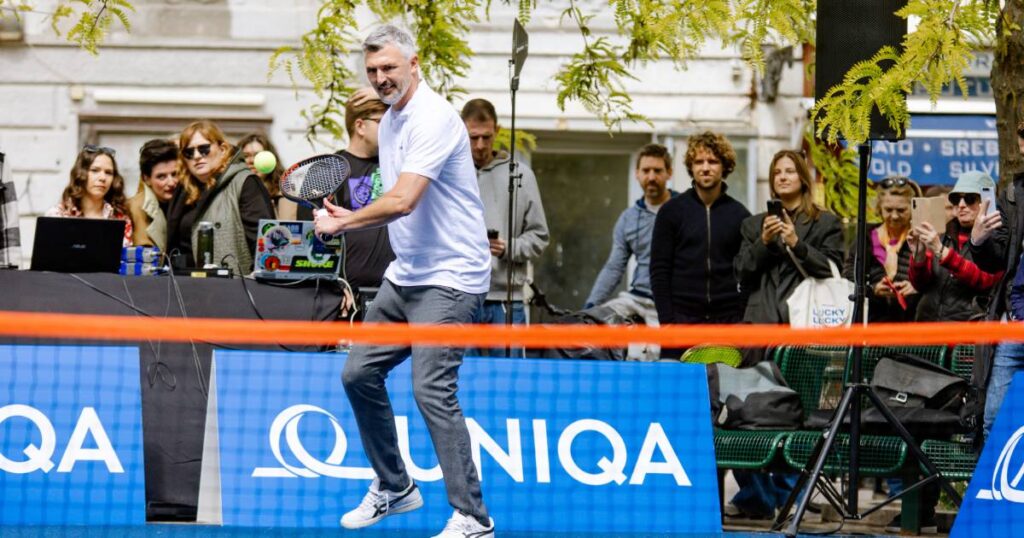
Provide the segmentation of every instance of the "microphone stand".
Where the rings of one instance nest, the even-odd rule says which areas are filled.
[[[508,191],[509,197],[508,201],[507,244],[505,254],[507,261],[507,290],[505,318],[506,325],[512,325],[513,315],[513,283],[514,267],[513,258],[515,239],[514,227],[516,204],[516,194],[522,174],[518,172],[518,167],[515,157],[515,142],[516,94],[519,84],[519,74],[514,74],[515,62],[513,57],[509,62],[510,73],[511,109],[509,176]],[[506,348],[507,356],[511,356],[511,344]]]
[[[518,170],[515,153],[516,145],[516,132],[515,128],[516,112],[516,96],[519,86],[519,75],[528,54],[528,33],[516,17],[513,26],[512,52],[509,62],[509,66],[511,101],[511,125],[510,132],[508,202],[507,243],[505,254],[507,262],[507,294],[505,304],[505,324],[511,326],[513,322],[513,297],[516,203],[517,199],[516,193],[521,181],[522,175]],[[506,348],[506,356],[512,357],[512,346],[510,341]]]
[[[4,234],[1,242],[0,240],[0,245],[9,249],[11,246],[7,240],[8,231],[6,210],[7,200],[6,187],[3,180],[3,172],[5,160],[5,154],[0,152],[0,234]],[[6,255],[0,261],[0,269],[15,268],[15,264],[11,264]]]

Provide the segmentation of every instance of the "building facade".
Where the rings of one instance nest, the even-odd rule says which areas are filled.
[[[282,71],[268,75],[268,59],[282,45],[297,46],[299,37],[313,26],[319,3],[313,0],[135,0],[131,33],[116,28],[95,57],[52,34],[47,16],[54,2],[37,1],[13,31],[0,32],[0,152],[7,154],[5,177],[14,180],[19,197],[25,267],[31,255],[35,218],[58,201],[77,151],[87,142],[117,149],[118,164],[130,197],[138,184],[137,150],[147,138],[172,137],[194,118],[214,118],[233,139],[256,129],[270,134],[284,163],[344,146],[344,141],[307,142],[303,110],[319,101],[308,86],[294,87]],[[537,136],[538,150],[529,157],[539,180],[553,242],[536,266],[535,280],[557,305],[579,308],[609,250],[612,227],[619,213],[642,195],[633,177],[636,151],[653,140],[669,146],[675,157],[674,189],[685,190],[690,182],[683,163],[688,135],[709,129],[727,134],[736,147],[740,163],[728,181],[730,193],[758,213],[767,197],[767,169],[771,156],[780,149],[798,146],[807,111],[805,68],[800,49],[777,55],[766,77],[759,76],[743,62],[738,51],[712,42],[681,71],[665,60],[638,66],[635,80],[624,81],[638,111],[654,124],[626,124],[613,133],[581,106],[571,103],[564,112],[557,109],[555,73],[583,45],[578,31],[572,23],[560,24],[563,4],[541,2],[526,26],[531,42],[517,97],[517,127]],[[469,76],[460,83],[468,91],[455,102],[483,96],[496,104],[503,126],[509,125],[511,106],[508,63],[514,8],[496,2],[490,8],[490,20],[473,26],[469,39],[474,54]],[[591,23],[597,33],[614,34],[614,24],[605,2],[582,3],[600,14]],[[362,17],[364,31],[375,23],[368,11]]]

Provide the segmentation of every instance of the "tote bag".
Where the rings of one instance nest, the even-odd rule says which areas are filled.
[[[852,321],[853,303],[850,298],[854,290],[854,284],[841,276],[835,263],[830,260],[831,277],[823,278],[810,277],[791,251],[787,248],[794,262],[805,279],[797,286],[787,300],[791,328],[802,328],[849,327]]]

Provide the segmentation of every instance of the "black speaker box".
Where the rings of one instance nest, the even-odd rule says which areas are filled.
[[[907,32],[907,21],[894,13],[906,5],[906,0],[818,0],[817,12],[815,78],[815,99],[819,100],[834,86],[842,82],[846,73],[854,64],[871,58],[884,46],[892,46],[900,50],[902,41]],[[900,138],[882,117],[876,108],[872,116],[869,138],[873,140],[896,140]]]

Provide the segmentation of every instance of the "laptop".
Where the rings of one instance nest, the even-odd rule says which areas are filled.
[[[39,217],[36,224],[31,261],[31,270],[73,273],[88,273],[92,272],[119,273],[126,222],[122,220],[105,219],[49,217]]]
[[[255,268],[254,277],[259,280],[272,281],[296,281],[314,279],[336,280],[342,263],[340,235],[325,242],[316,236],[313,221],[289,221],[261,219],[257,231],[256,249],[254,255]]]

